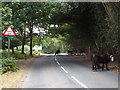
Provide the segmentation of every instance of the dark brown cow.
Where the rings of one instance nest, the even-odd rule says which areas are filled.
[[[60,50],[57,50],[55,53],[55,55],[60,53]]]
[[[113,56],[106,54],[102,55],[96,54],[98,53],[93,53],[92,56],[92,70],[95,71],[93,70],[97,71],[97,66],[100,64],[102,64],[102,70],[104,70],[104,65],[106,65],[106,70],[110,70],[108,69],[108,65],[107,65],[109,62],[114,60],[113,57]]]
[[[71,55],[73,54],[73,51],[71,50],[67,50],[67,53]]]

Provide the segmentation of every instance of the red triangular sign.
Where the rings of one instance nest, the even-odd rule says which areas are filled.
[[[6,30],[5,29],[4,34],[1,35],[8,36],[16,36],[15,32],[14,31],[11,26],[8,26]]]

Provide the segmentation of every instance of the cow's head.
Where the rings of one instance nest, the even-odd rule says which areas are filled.
[[[112,61],[114,61],[114,59],[113,55],[110,55],[111,62]]]

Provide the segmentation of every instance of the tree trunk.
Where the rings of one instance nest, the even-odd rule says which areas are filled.
[[[18,50],[18,45],[16,48],[17,52]]]
[[[14,47],[11,47],[13,55],[15,52],[14,51]]]
[[[24,41],[22,41],[22,54],[26,54],[24,52]]]
[[[25,54],[24,51],[25,39],[25,31],[23,31],[22,43],[22,54]]]
[[[29,27],[30,33],[30,56],[32,56],[32,40],[33,30],[33,26],[31,26]]]

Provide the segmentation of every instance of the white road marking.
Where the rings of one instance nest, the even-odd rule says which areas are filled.
[[[66,73],[68,73],[67,70],[65,70],[61,65],[62,70]]]
[[[56,57],[55,60],[56,61],[57,61]]]
[[[55,55],[55,60],[59,66],[61,66],[56,57]]]
[[[82,86],[83,87],[88,89],[86,90],[90,90],[88,87],[81,82],[76,78],[73,76],[70,77],[76,81],[76,82]],[[68,73],[68,71],[63,67],[62,67],[58,61],[55,55],[55,60],[59,66],[61,66],[61,69],[66,73]]]
[[[79,84],[83,87],[85,88],[89,88],[87,86],[82,83],[76,78],[73,76],[70,77],[73,79]]]
[[[60,64],[56,58],[56,57],[55,55],[55,60],[59,66],[61,66],[61,69],[66,73],[68,73],[67,70],[65,70]]]
[[[57,60],[57,63],[60,67],[60,64]]]

